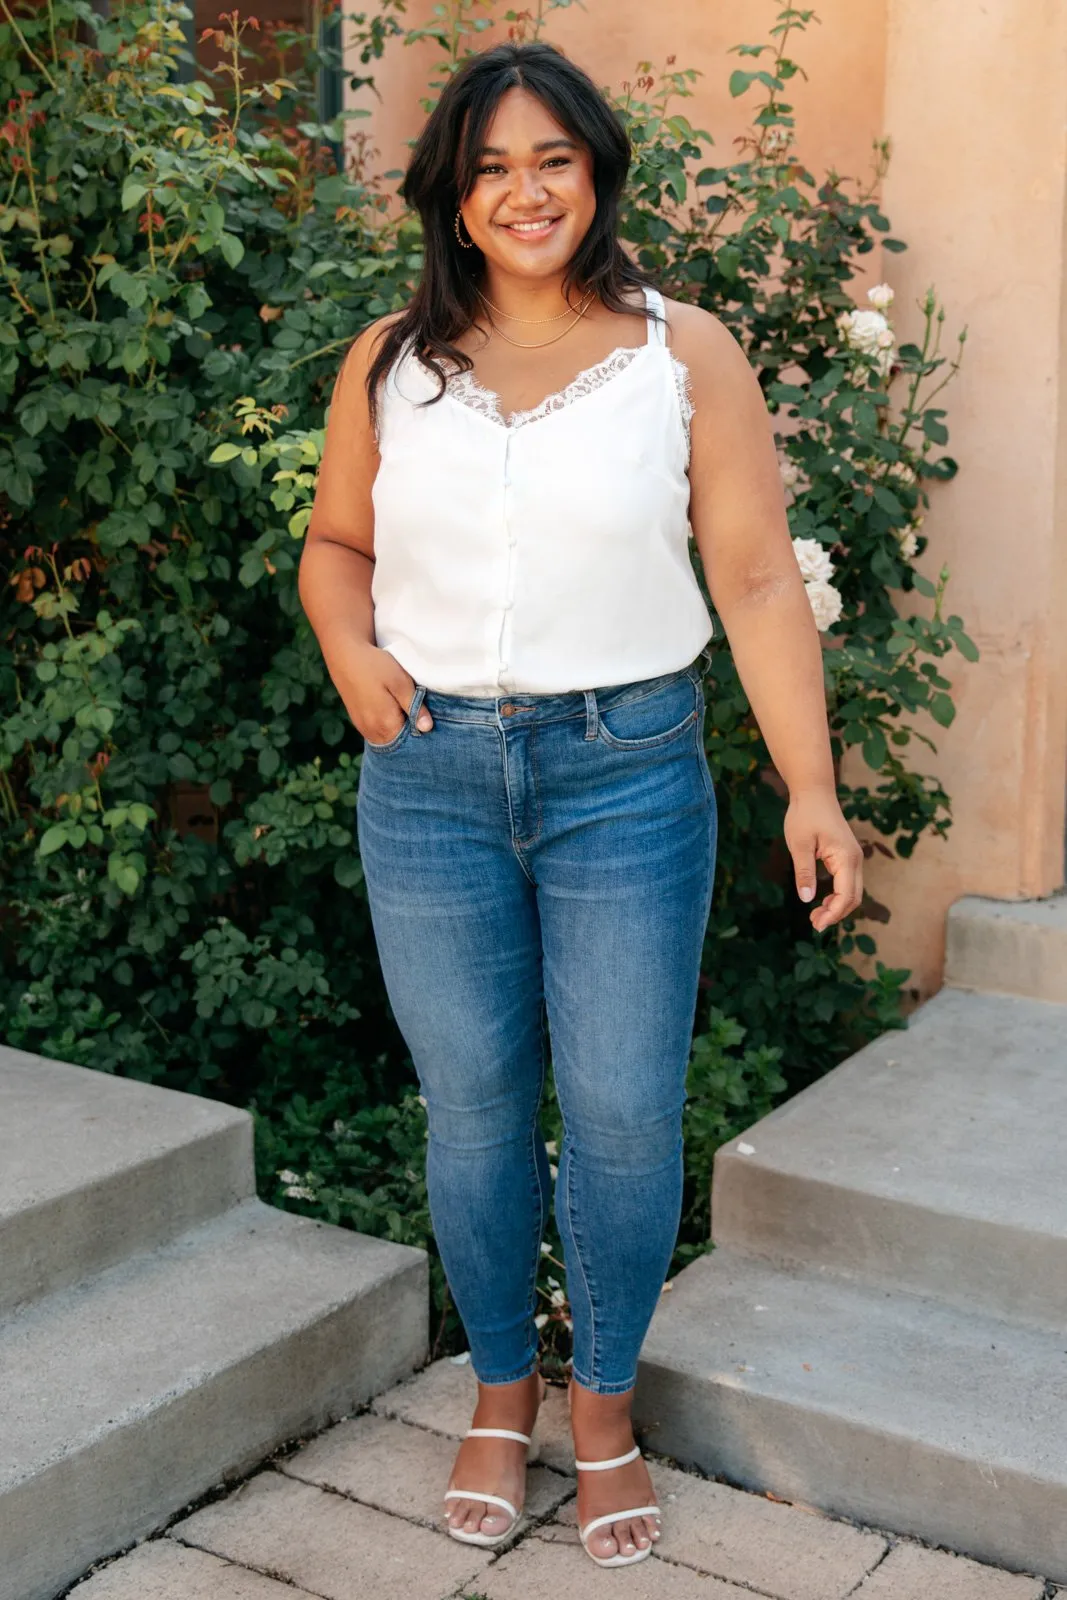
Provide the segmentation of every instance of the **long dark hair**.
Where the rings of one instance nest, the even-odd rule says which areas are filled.
[[[539,99],[568,134],[591,151],[596,205],[594,219],[566,271],[563,292],[593,290],[604,307],[623,314],[638,309],[622,295],[626,287],[653,283],[650,277],[628,257],[617,236],[619,200],[629,171],[631,145],[624,127],[589,76],[551,45],[539,42],[523,44],[504,43],[472,55],[451,78],[418,138],[399,193],[422,219],[424,267],[413,297],[400,316],[384,329],[366,379],[371,417],[377,423],[377,387],[410,338],[416,354],[440,381],[440,391],[426,403],[438,401],[445,392],[445,375],[439,363],[443,357],[465,371],[474,363],[451,342],[468,329],[480,304],[475,289],[484,272],[484,256],[476,245],[461,248],[453,225],[457,209],[475,185],[480,151],[499,100],[510,87],[524,87]]]

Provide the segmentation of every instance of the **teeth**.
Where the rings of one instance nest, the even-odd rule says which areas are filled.
[[[522,231],[526,232],[537,231],[543,231],[556,219],[544,219],[544,220],[532,223],[524,223],[507,225],[514,231]]]

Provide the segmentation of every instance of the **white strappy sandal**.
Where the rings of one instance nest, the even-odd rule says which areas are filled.
[[[501,1507],[509,1514],[510,1520],[502,1532],[489,1534],[480,1531],[470,1532],[448,1526],[447,1531],[450,1537],[462,1542],[489,1547],[499,1544],[511,1535],[522,1514],[522,1508],[517,1509],[506,1498],[479,1490],[454,1488],[445,1492],[444,1499],[459,1498],[474,1500]],[[539,1414],[530,1435],[508,1429],[470,1427],[465,1437],[495,1437],[512,1439],[527,1444],[527,1465],[539,1460],[541,1447]],[[547,1387],[542,1380],[541,1399],[542,1404]]]
[[[610,1557],[594,1556],[588,1545],[588,1536],[599,1527],[640,1516],[662,1515],[659,1505],[646,1505],[640,1507],[617,1511],[594,1518],[583,1526],[579,1525],[579,1535],[583,1548],[595,1563],[606,1568],[632,1564],[650,1556],[653,1548],[652,1542],[644,1549],[638,1549],[633,1555],[623,1555],[621,1551]],[[589,1461],[575,1460],[577,1470],[606,1470],[625,1465],[641,1456],[641,1447],[635,1444],[632,1450],[620,1456],[600,1461]]]

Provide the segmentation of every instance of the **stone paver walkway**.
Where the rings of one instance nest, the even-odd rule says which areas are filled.
[[[663,1537],[650,1559],[625,1569],[598,1569],[579,1548],[576,1526],[575,1484],[565,1391],[550,1386],[542,1415],[543,1459],[529,1470],[525,1517],[508,1546],[491,1551],[453,1541],[442,1529],[440,1496],[473,1408],[476,1384],[469,1365],[444,1359],[374,1401],[368,1410],[278,1457],[229,1494],[176,1521],[165,1533],[97,1569],[70,1592],[70,1600],[455,1600],[573,1600],[624,1593],[628,1600],[990,1600],[1047,1600],[1058,1591],[1038,1577],[1011,1574],[793,1505],[723,1486],[651,1456],[648,1465],[663,1512]]]

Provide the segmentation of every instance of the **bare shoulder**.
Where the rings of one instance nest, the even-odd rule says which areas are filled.
[[[405,314],[403,309],[385,314],[366,325],[352,342],[342,362],[342,376],[358,376],[365,380],[383,337]]]
[[[698,306],[664,297],[668,324],[667,342],[672,351],[688,367],[695,396],[726,401],[739,391],[750,390],[756,383],[754,372],[740,343],[726,325],[714,314]]]

